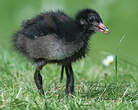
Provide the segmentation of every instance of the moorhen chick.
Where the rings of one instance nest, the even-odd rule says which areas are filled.
[[[92,9],[84,9],[79,11],[74,19],[68,16],[68,15],[61,11],[57,11],[55,12],[51,11],[42,13],[39,15],[35,17],[24,22],[23,23],[20,30],[14,34],[14,45],[17,50],[22,53],[35,63],[36,67],[36,69],[34,75],[34,79],[37,87],[40,91],[40,93],[44,94],[43,88],[42,85],[42,78],[40,74],[40,70],[44,67],[43,66],[49,63],[56,63],[62,65],[61,79],[62,81],[63,73],[63,72],[65,68],[67,80],[66,81],[66,87],[65,92],[67,96],[69,93],[73,94],[74,90],[74,78],[73,74],[74,74],[72,67],[72,63],[84,57],[87,51],[88,42],[90,38],[90,36],[96,32],[99,32],[108,33],[108,30],[103,23],[102,19],[96,11]]]

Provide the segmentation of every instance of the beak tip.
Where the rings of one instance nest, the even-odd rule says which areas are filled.
[[[109,32],[109,30],[107,29],[103,32],[106,34],[110,33]]]

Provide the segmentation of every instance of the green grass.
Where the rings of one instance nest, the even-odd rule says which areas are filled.
[[[75,75],[75,95],[68,98],[65,95],[65,83],[66,77],[61,84],[59,81],[60,75],[60,66],[56,65],[47,65],[41,72],[43,79],[43,85],[45,92],[45,97],[40,96],[35,85],[33,78],[33,74],[35,69],[30,62],[27,61],[27,59],[20,55],[19,55],[12,50],[8,49],[6,50],[0,49],[1,54],[0,57],[1,64],[0,65],[0,110],[45,110],[43,109],[52,110],[86,110],[90,109],[97,110],[101,109],[110,110],[114,109],[115,110],[138,110],[138,83],[137,79],[138,77],[137,70],[137,65],[132,65],[127,61],[118,56],[118,79],[116,84],[116,76],[114,67],[114,63],[108,67],[106,67],[101,63],[104,58],[109,54],[104,52],[100,53],[96,53],[92,55],[90,54],[84,59],[73,64]],[[101,57],[95,57],[96,55]]]

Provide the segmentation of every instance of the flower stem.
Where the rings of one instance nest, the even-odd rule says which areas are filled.
[[[116,79],[116,83],[118,83],[118,55],[120,46],[126,35],[124,34],[120,40],[119,44],[118,45],[116,50],[115,61],[115,69]]]

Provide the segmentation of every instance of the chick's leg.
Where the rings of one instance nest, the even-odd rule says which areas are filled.
[[[64,65],[62,65],[61,71],[60,82],[62,82],[64,74]]]
[[[36,64],[36,69],[34,75],[34,77],[35,83],[37,87],[40,92],[40,94],[44,95],[44,93],[42,85],[42,77],[40,73],[41,70],[45,64],[44,62],[39,62],[37,63]]]

